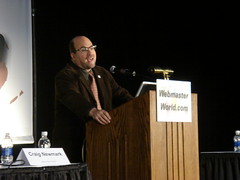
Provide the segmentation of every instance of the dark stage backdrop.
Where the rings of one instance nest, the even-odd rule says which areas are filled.
[[[69,1],[64,3],[60,1],[35,1],[36,56],[37,74],[37,127],[39,137],[41,130],[48,130],[50,134],[53,126],[54,100],[54,76],[69,60],[68,43],[71,38],[77,35],[87,35],[97,46],[97,64],[109,69],[112,65],[137,71],[137,77],[114,75],[117,81],[134,95],[143,80],[153,80],[162,76],[156,77],[150,76],[147,72],[147,68],[152,65],[170,68],[175,71],[171,79],[192,81],[192,93],[198,93],[198,103],[199,139],[200,151],[225,150],[232,150],[233,146],[232,139],[235,130],[240,128],[240,124],[238,116],[238,106],[239,102],[238,91],[238,81],[239,39],[238,12],[233,4],[230,9],[226,6],[183,6],[167,6],[151,4],[132,6],[120,4],[96,6],[92,3],[86,4],[80,1]]]

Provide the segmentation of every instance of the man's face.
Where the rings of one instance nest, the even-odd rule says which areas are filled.
[[[74,46],[76,51],[74,54],[72,51],[71,56],[72,60],[74,64],[75,64],[81,68],[85,70],[90,70],[90,69],[95,67],[96,63],[96,54],[95,47],[89,39],[85,37],[78,37],[74,39]]]
[[[2,35],[0,33],[0,61],[3,61],[3,55],[4,51],[5,41]]]
[[[2,61],[0,61],[0,89],[1,89],[5,82],[6,82],[8,73],[7,68],[4,62]]]
[[[4,57],[6,49],[7,51],[7,46],[4,38],[0,33],[0,90],[6,81],[7,80],[8,72],[7,68],[5,64]]]

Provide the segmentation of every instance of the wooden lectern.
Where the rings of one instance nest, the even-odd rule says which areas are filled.
[[[86,145],[86,160],[93,180],[199,180],[199,160],[198,137],[197,101],[197,94],[192,94],[192,122],[157,122],[156,107],[156,91],[150,91],[111,111],[112,122],[109,125],[103,126],[94,121],[87,122]]]

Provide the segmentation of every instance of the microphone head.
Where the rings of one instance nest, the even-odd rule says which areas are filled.
[[[160,67],[152,66],[151,66],[146,70],[151,74],[156,74],[164,72],[163,71]]]
[[[111,73],[115,73],[115,68],[117,67],[113,65],[113,66],[110,67],[110,71]]]
[[[127,75],[136,76],[136,72],[135,71],[131,72],[129,69],[117,68],[116,69],[116,65],[115,67],[114,65],[110,67],[110,72],[114,74],[114,73],[118,74]]]

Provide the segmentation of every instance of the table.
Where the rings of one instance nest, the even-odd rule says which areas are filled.
[[[240,153],[238,153],[231,151],[223,151],[221,152],[201,152],[200,155],[200,179],[203,180],[240,180]]]
[[[0,168],[0,180],[91,180],[91,175],[86,164],[76,163],[73,164],[61,166],[53,166],[37,167],[31,166],[25,167],[27,166],[11,167],[9,168],[5,166]]]

